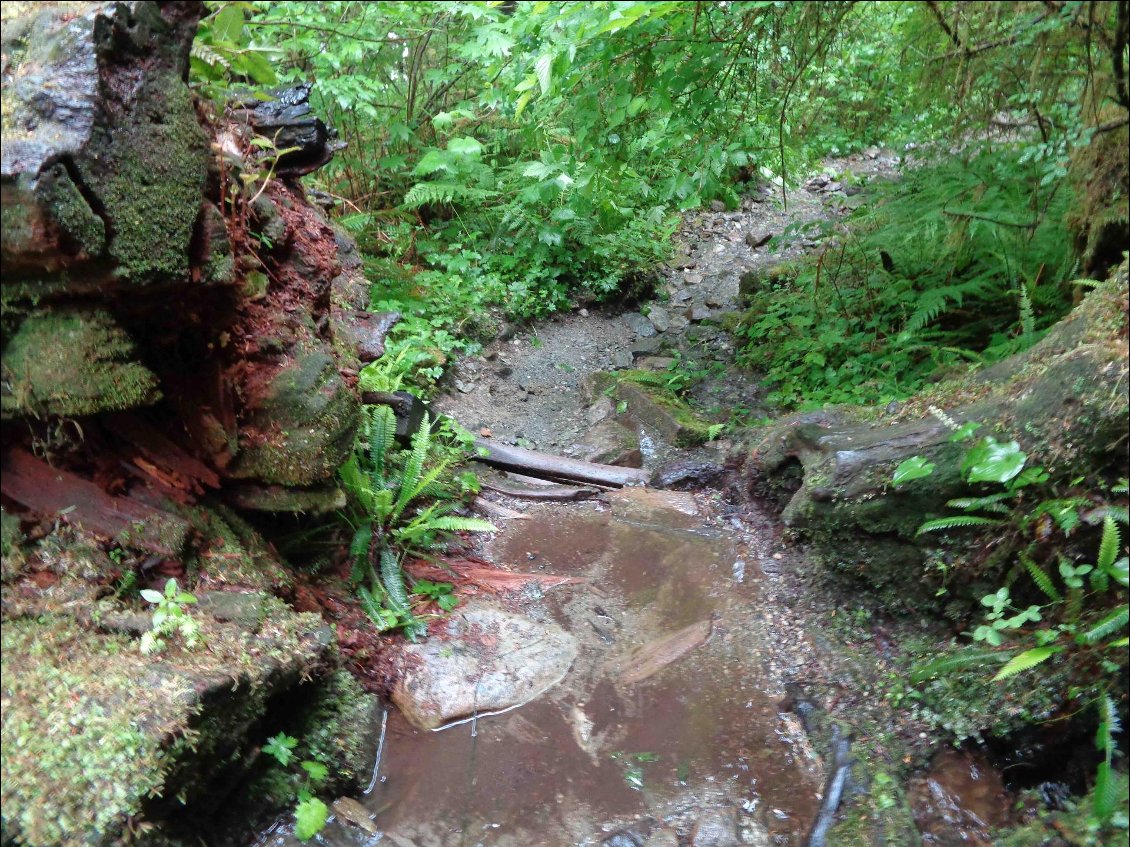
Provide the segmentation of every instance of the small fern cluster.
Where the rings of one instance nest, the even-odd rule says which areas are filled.
[[[1022,160],[1023,150],[1004,148],[928,164],[907,171],[898,183],[874,189],[877,201],[856,211],[842,226],[821,225],[791,234],[821,240],[823,247],[755,294],[740,332],[742,362],[766,373],[771,401],[784,406],[817,406],[837,402],[876,403],[909,396],[940,371],[967,367],[970,363],[991,362],[1030,346],[1071,307],[1074,261],[1062,220],[1069,193],[1060,183],[1039,187],[1040,168]]]
[[[366,613],[381,630],[400,627],[413,639],[426,633],[426,627],[413,611],[401,561],[402,555],[431,547],[450,533],[460,531],[495,531],[489,521],[452,514],[460,505],[440,483],[451,467],[451,458],[436,460],[431,421],[425,420],[413,436],[409,451],[394,451],[396,419],[390,406],[364,406],[364,419],[354,453],[340,470],[340,478],[355,508],[351,521],[355,531],[350,549],[353,560],[352,578]],[[420,502],[431,500],[421,508]]]
[[[1059,693],[1065,700],[1085,696],[1100,712],[1096,745],[1101,754],[1093,798],[1093,816],[1104,825],[1112,818],[1125,791],[1112,767],[1116,748],[1113,737],[1120,729],[1112,693],[1125,673],[1130,614],[1126,591],[1130,584],[1130,562],[1119,526],[1130,522],[1125,503],[1101,503],[1082,495],[1041,499],[1032,506],[1024,495],[1045,489],[1050,480],[1043,468],[1027,466],[1027,457],[1017,443],[983,437],[967,450],[962,462],[962,477],[972,485],[1003,485],[1003,490],[950,500],[947,505],[963,513],[923,522],[918,534],[998,527],[1000,532],[1030,539],[1017,552],[1004,585],[980,599],[986,609],[984,621],[970,633],[978,645],[944,654],[912,671],[911,681],[917,684],[972,668],[996,667],[995,683],[1055,660],[1077,684]],[[1057,529],[1066,540],[1087,521],[1102,526],[1093,560],[1080,548],[1053,543]],[[901,463],[893,479],[897,486],[930,476],[934,467],[918,456]],[[978,424],[963,424],[954,435],[956,440],[970,439]],[[1116,497],[1128,494],[1127,480],[1122,480],[1110,490]],[[1091,671],[1097,667],[1103,672],[1096,682]],[[1078,676],[1081,669],[1088,669],[1085,679]]]

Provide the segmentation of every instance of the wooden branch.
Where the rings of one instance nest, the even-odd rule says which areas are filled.
[[[509,471],[557,482],[580,482],[617,488],[629,485],[644,485],[649,475],[643,470],[581,461],[475,438],[474,446],[486,454],[477,457],[477,461]]]
[[[59,516],[71,524],[124,545],[143,549],[166,556],[179,556],[190,529],[186,520],[127,497],[113,497],[97,485],[70,472],[55,468],[17,448],[3,457],[3,472],[0,490],[4,495],[45,518]]]

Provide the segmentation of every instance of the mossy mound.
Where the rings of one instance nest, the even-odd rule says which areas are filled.
[[[157,378],[143,365],[135,360],[135,344],[107,311],[69,309],[39,312],[27,318],[4,350],[3,363],[4,388],[0,405],[4,417],[43,415],[74,417],[149,405],[161,398]]]
[[[618,418],[628,425],[641,424],[654,431],[667,442],[678,447],[692,447],[701,445],[710,439],[710,422],[702,418],[670,388],[664,373],[646,370],[626,370],[614,372],[597,372],[588,377],[585,392],[591,400],[603,393],[608,394],[618,403]]]
[[[330,478],[348,456],[359,421],[360,407],[356,396],[343,381],[332,358],[325,352],[315,349],[297,355],[292,363],[277,373],[266,388],[247,427],[248,441],[229,473],[233,478],[256,479],[267,483],[288,486],[308,486]]]
[[[326,661],[329,639],[316,616],[295,614],[277,601],[264,599],[262,622],[253,630],[197,612],[207,648],[189,652],[174,642],[160,656],[142,657],[133,638],[84,628],[71,617],[46,615],[3,622],[3,837],[28,845],[96,845],[117,843],[128,828],[178,802],[190,805],[207,797],[213,781],[229,779],[257,739],[249,739],[246,732],[261,718],[270,696],[295,684]]]

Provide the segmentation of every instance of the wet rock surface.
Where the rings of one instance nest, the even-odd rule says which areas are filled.
[[[407,668],[398,681],[391,697],[406,718],[419,728],[432,730],[475,716],[505,711],[540,696],[563,679],[576,657],[576,643],[572,636],[552,623],[542,623],[476,601],[459,609],[446,619],[440,632],[421,643],[408,645],[402,651]]]

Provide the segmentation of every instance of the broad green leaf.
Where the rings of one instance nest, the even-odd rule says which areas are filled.
[[[892,476],[892,483],[898,485],[912,480],[924,478],[931,475],[935,469],[936,465],[921,456],[915,456],[905,460],[898,465]]]
[[[321,831],[324,827],[328,818],[329,810],[325,803],[318,798],[314,797],[300,801],[295,809],[295,817],[296,821],[295,834],[302,841],[308,840]]]
[[[990,436],[981,440],[967,452],[962,464],[962,470],[967,482],[1006,482],[1017,476],[1023,468],[1027,458],[1017,441],[1000,443]]]

